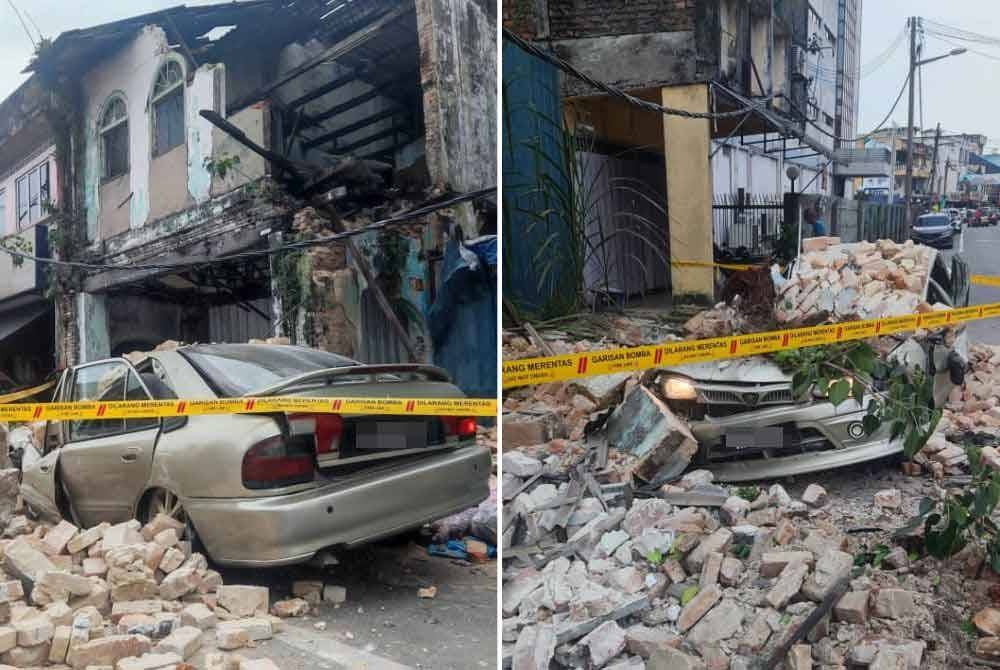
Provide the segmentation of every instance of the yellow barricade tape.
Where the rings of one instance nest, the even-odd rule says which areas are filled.
[[[503,362],[503,389],[600,375],[755,355],[911,331],[920,328],[935,328],[975,320],[1000,316],[1000,303],[990,303],[972,307],[869,320],[863,320],[801,328],[715,338],[664,343],[659,345],[601,350],[550,357],[528,358]]]
[[[275,413],[324,413],[352,415],[422,415],[495,417],[497,413],[497,401],[492,399],[446,398],[407,399],[403,398],[321,398],[290,396],[204,400],[162,400],[106,402],[34,403],[0,405],[0,421],[73,420],[135,418],[156,418],[247,413],[252,414]]]
[[[724,269],[743,271],[749,270],[756,267],[764,267],[763,265],[747,264],[740,264],[720,263],[705,261],[672,260],[669,264],[677,266],[710,267]]]
[[[22,399],[36,395],[55,386],[56,382],[52,381],[41,385],[3,395],[0,395],[0,404],[5,404],[15,402]]]
[[[973,284],[986,285],[991,286],[1000,287],[1000,277],[996,276],[980,275],[970,275],[970,282]]]

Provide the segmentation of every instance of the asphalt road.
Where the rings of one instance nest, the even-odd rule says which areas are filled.
[[[496,562],[476,564],[428,556],[425,548],[411,541],[418,538],[411,534],[338,555],[341,564],[321,570],[306,566],[267,570],[243,570],[219,568],[226,584],[248,584],[269,586],[272,602],[289,596],[293,580],[320,580],[347,588],[347,601],[341,605],[322,604],[316,615],[284,620],[288,629],[258,647],[239,651],[243,657],[268,657],[284,670],[472,670],[495,667],[496,642],[497,573]],[[419,599],[417,589],[436,585],[437,593],[434,599]],[[213,648],[207,635],[204,650]]]
[[[956,253],[961,254],[968,264],[971,274],[1000,275],[1000,225],[974,228],[965,227],[960,235],[955,238],[955,249],[942,251],[947,258]],[[985,319],[969,323],[969,342],[1000,345],[1000,322],[996,319]],[[1000,302],[1000,287],[975,285],[971,286],[970,305],[991,302]]]

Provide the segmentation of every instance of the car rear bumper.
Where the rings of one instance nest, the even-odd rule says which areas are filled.
[[[491,460],[488,450],[475,445],[440,455],[367,473],[359,473],[321,487],[287,495],[247,499],[192,499],[185,501],[185,508],[209,554],[215,562],[225,565],[268,567],[305,562],[327,547],[353,546],[396,534],[478,504],[488,497]]]

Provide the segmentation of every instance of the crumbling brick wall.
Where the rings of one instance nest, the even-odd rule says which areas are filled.
[[[312,248],[304,254],[301,262],[306,271],[300,281],[307,282],[300,292],[302,302],[299,306],[301,334],[308,345],[350,357],[356,356],[357,325],[350,319],[347,307],[344,303],[344,287],[354,282],[353,270],[348,267],[346,249],[342,243]],[[333,232],[329,227],[329,222],[310,207],[297,212],[293,221],[293,229],[301,238],[313,238]]]
[[[547,0],[550,36],[554,39],[566,39],[615,35],[686,31],[693,30],[695,26],[697,0],[631,0],[625,3],[602,0]]]

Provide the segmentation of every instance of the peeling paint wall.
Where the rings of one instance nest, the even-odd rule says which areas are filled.
[[[77,295],[77,313],[79,356],[77,363],[83,363],[98,360],[109,357],[111,349],[110,344],[106,299],[104,295],[82,292]]]
[[[425,136],[428,167],[435,184],[463,191],[493,186],[497,183],[496,166],[496,83],[497,79],[496,8],[466,0],[416,0],[421,60],[421,77],[424,94]]]
[[[202,109],[224,109],[226,73],[224,64],[204,64],[192,72],[185,62],[186,82],[184,89],[186,142],[161,156],[152,157],[152,124],[150,100],[157,71],[168,58],[178,58],[171,52],[162,27],[148,26],[122,49],[103,60],[85,75],[83,85],[85,107],[85,158],[84,191],[88,236],[89,240],[103,240],[207,201],[213,195],[214,179],[205,162],[212,156],[217,135],[213,126],[198,114]],[[108,101],[116,94],[125,98],[128,114],[129,172],[102,185],[101,172],[102,159],[98,123]],[[230,183],[231,189],[249,180]]]

